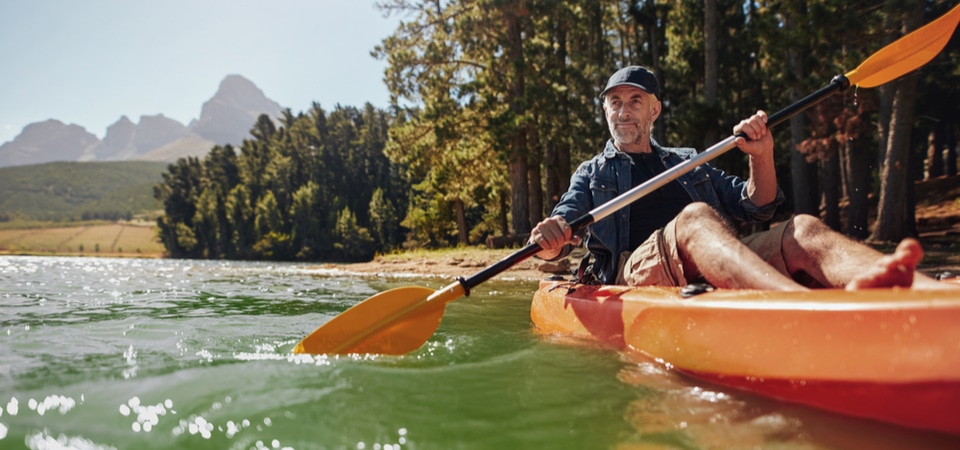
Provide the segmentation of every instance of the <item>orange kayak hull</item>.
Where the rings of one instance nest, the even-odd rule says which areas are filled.
[[[532,302],[531,317],[540,331],[596,340],[652,358],[676,370],[713,383],[849,415],[873,419],[905,426],[960,434],[960,291],[915,291],[907,289],[881,289],[850,292],[839,290],[818,290],[801,293],[785,293],[765,291],[719,290],[685,299],[673,288],[574,285],[568,282],[543,281]]]

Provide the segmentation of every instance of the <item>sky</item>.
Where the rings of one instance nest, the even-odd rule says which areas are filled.
[[[30,0],[0,1],[0,144],[14,139],[27,124],[53,119],[80,126],[102,139],[108,127],[124,116],[137,123],[141,116],[161,114],[187,125],[200,114],[202,104],[214,95],[222,79],[236,73],[252,81],[267,97],[296,113],[307,111],[315,101],[328,111],[337,105],[362,107],[367,102],[382,108],[388,105],[390,95],[382,80],[386,64],[369,53],[407,17],[388,16],[374,6],[374,0]]]

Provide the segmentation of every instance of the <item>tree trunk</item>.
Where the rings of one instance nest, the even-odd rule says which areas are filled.
[[[922,151],[914,151],[911,145],[908,155],[909,167],[910,168],[906,182],[907,186],[906,196],[907,196],[904,221],[906,225],[905,235],[910,236],[919,236],[916,220],[916,181],[922,180],[923,174],[923,165],[924,155]]]
[[[807,161],[805,155],[798,150],[799,145],[804,139],[806,118],[799,114],[790,119],[790,136],[791,148],[790,152],[791,160],[790,166],[792,185],[792,197],[794,205],[794,212],[800,214],[809,214],[819,217],[819,197],[820,188],[817,177],[817,165]],[[799,96],[792,101],[800,100]]]
[[[878,110],[877,114],[878,142],[877,166],[883,171],[887,152],[893,106],[893,100],[895,83],[886,83],[878,87]],[[885,7],[884,29],[890,30],[896,26],[894,2],[888,1]],[[885,46],[893,42],[893,38],[889,33],[885,33],[881,43]]]
[[[924,173],[924,179],[928,179],[942,176],[944,172],[943,162],[942,131],[939,123],[928,135],[928,145],[927,150],[926,165]]]
[[[835,154],[829,159],[821,162],[821,166],[823,199],[824,221],[831,229],[839,231],[841,229],[839,208],[841,187],[839,155]]]
[[[549,144],[552,151],[547,157],[546,163],[548,170],[548,188],[546,203],[546,215],[550,214],[562,195],[569,187],[569,181],[571,174],[570,148],[569,141],[565,139],[557,139]],[[572,84],[570,73],[567,60],[568,56],[567,42],[568,38],[566,24],[569,23],[565,21],[556,28],[556,41],[557,45],[556,64],[561,73],[561,80],[567,85]],[[560,126],[564,129],[570,129],[570,102],[568,96],[564,95],[559,98]]]
[[[704,63],[704,101],[707,108],[712,109],[716,106],[718,93],[719,56],[718,51],[718,16],[716,0],[704,0]],[[706,123],[703,148],[707,148],[719,141],[719,126],[716,118],[710,118]]]
[[[907,210],[909,198],[908,190],[913,188],[910,178],[909,154],[917,80],[916,74],[911,74],[898,81],[894,98],[887,150],[881,175],[881,188],[877,227],[872,236],[873,240],[890,241],[898,241],[906,237],[913,226],[909,224]]]
[[[531,229],[530,216],[528,198],[528,171],[526,157],[516,153],[509,165],[511,217],[511,224],[513,233],[518,234],[528,233]]]
[[[870,191],[871,171],[869,169],[872,164],[870,156],[862,144],[863,138],[854,141],[846,140],[840,150],[846,155],[843,159],[844,165],[846,188],[848,203],[845,234],[857,240],[862,240],[868,237],[869,205],[868,199]]]
[[[564,193],[569,189],[572,172],[570,144],[563,142],[558,145],[556,164],[558,168],[558,177],[559,187],[558,191],[561,196]],[[555,203],[559,201],[559,194],[556,199],[551,201]],[[552,210],[553,205],[549,208]]]
[[[643,0],[643,5],[641,9],[632,6],[635,21],[644,28],[647,41],[643,44],[644,48],[638,48],[638,55],[643,50],[649,51],[650,56],[647,68],[653,72],[661,84],[661,90],[663,90],[664,74],[661,64],[661,35],[667,27],[665,14],[660,13],[660,8],[655,0]],[[653,138],[661,143],[667,142],[665,120],[661,119],[654,122]],[[716,143],[712,141],[709,145]]]
[[[570,162],[570,153],[569,146],[565,143],[561,141],[557,142],[546,143],[545,151],[544,170],[546,171],[545,178],[545,214],[549,215],[553,210],[562,195],[568,190],[571,173]]]
[[[878,211],[878,222],[871,239],[883,241],[898,241],[906,237],[912,225],[907,223],[908,189],[914,188],[910,182],[909,157],[910,135],[912,130],[913,112],[916,90],[917,76],[909,75],[897,82],[893,105],[886,155],[881,173],[881,190]]]
[[[515,129],[511,131],[512,135],[509,139],[510,153],[509,173],[511,192],[511,222],[514,234],[521,234],[529,232],[531,228],[529,204],[529,188],[527,161],[527,125],[520,125]],[[525,67],[523,51],[523,35],[519,17],[513,12],[508,11],[506,19],[507,23],[507,54],[510,69],[508,90],[510,109],[517,120],[526,114],[522,103],[525,90],[525,80],[524,75]]]
[[[529,184],[528,192],[529,216],[529,222],[531,225],[539,222],[543,217],[544,213],[543,190],[541,182],[541,165],[535,158],[531,158],[527,164],[527,177]]]
[[[557,146],[553,143],[549,142],[545,145],[544,152],[544,168],[545,172],[544,176],[545,202],[545,212],[548,216],[558,201],[563,192],[560,190],[559,169],[557,166]]]
[[[505,190],[501,190],[500,195],[498,220],[500,228],[500,234],[504,236],[509,235],[509,226],[508,222],[509,210],[509,201],[508,203],[509,192]]]
[[[806,115],[798,114],[790,118],[790,169],[791,173],[793,208],[795,213],[819,216],[820,196],[820,188],[817,177],[817,164],[806,161],[805,155],[798,150],[800,143],[805,139],[806,125]],[[801,49],[791,48],[787,54],[787,61],[789,69],[795,80],[790,88],[790,97],[792,102],[799,101],[805,94],[805,90],[800,86],[805,74],[802,53]],[[785,28],[788,33],[796,33],[794,22],[790,16],[785,16]]]
[[[882,171],[886,157],[889,142],[890,130],[890,126],[892,115],[894,95],[894,83],[888,83],[878,87],[878,110],[877,114],[878,150],[876,166]]]
[[[944,143],[946,153],[944,157],[944,174],[949,177],[956,176],[958,168],[958,153],[960,153],[960,146],[957,141],[957,137],[952,126],[947,126],[945,129]]]
[[[914,187],[910,175],[910,138],[912,130],[919,72],[915,72],[901,78],[896,84],[889,130],[887,152],[881,174],[881,183],[880,203],[878,209],[878,222],[872,236],[874,240],[889,241],[900,241],[916,228],[914,223],[909,223],[914,216],[907,211],[910,200],[910,192]],[[922,19],[923,9],[921,4],[916,4],[909,8],[904,20],[903,34],[916,29]]]
[[[465,213],[464,200],[457,198],[454,203],[458,233],[458,242],[462,245],[469,245],[469,231],[467,228]]]

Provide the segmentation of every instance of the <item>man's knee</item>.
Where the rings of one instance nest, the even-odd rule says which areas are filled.
[[[678,240],[681,244],[690,240],[708,236],[733,235],[732,229],[723,217],[712,207],[708,204],[703,202],[695,202],[688,205],[680,212],[676,218],[676,233]]]
[[[789,225],[792,230],[788,229],[789,233],[785,233],[785,236],[791,236],[796,239],[802,241],[821,235],[826,232],[832,231],[829,227],[818,218],[814,216],[806,214],[798,214],[791,218]]]
[[[677,218],[678,222],[691,223],[700,223],[704,221],[717,222],[722,222],[723,220],[716,210],[708,204],[704,202],[693,202],[684,207],[678,215]]]

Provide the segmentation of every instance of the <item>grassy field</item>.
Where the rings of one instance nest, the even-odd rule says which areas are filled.
[[[155,226],[148,224],[111,223],[68,227],[13,229],[0,229],[0,254],[59,255],[153,257],[161,257],[164,249],[156,238]]]
[[[119,218],[130,217],[162,208],[162,204],[153,196],[153,187],[161,182],[167,165],[159,162],[131,161],[115,161],[111,162],[59,162],[26,166],[5,167],[0,169],[0,220],[15,221],[75,221],[97,218],[115,220]]]

